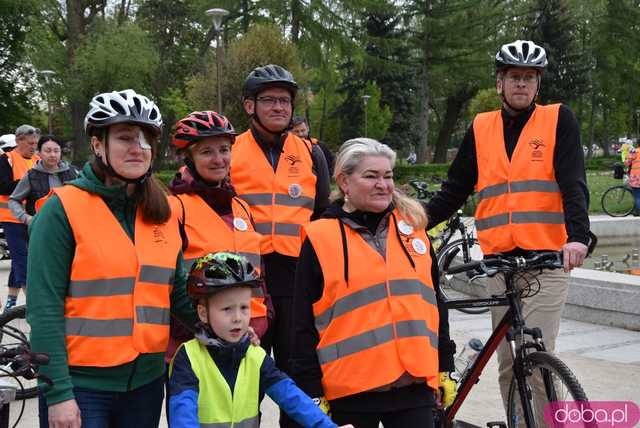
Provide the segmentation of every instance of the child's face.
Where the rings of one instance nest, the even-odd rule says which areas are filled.
[[[228,342],[237,342],[244,336],[247,331],[250,319],[250,309],[251,289],[248,287],[237,287],[224,290],[215,294],[208,299],[208,307],[202,304],[197,305],[198,315],[201,321],[209,324],[212,329],[218,337]]]

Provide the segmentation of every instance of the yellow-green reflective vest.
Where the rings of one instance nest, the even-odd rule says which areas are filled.
[[[198,416],[201,428],[258,428],[259,392],[260,369],[266,354],[261,347],[250,345],[240,365],[235,384],[233,395],[227,382],[217,366],[213,361],[205,346],[195,339],[183,343],[193,371],[199,381],[198,410]]]

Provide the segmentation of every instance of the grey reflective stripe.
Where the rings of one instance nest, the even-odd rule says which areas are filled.
[[[565,224],[565,219],[563,213],[554,212],[538,211],[529,211],[525,212],[513,212],[511,216],[511,222],[515,224],[535,223],[550,224]]]
[[[254,226],[255,231],[261,234],[266,235],[270,235],[272,232],[272,224],[273,223],[270,222],[266,223],[256,223]]]
[[[510,183],[510,192],[560,192],[560,189],[556,181],[540,180],[525,180],[523,181],[518,181]]]
[[[386,286],[383,282],[369,287],[339,299],[329,308],[322,313],[315,317],[315,324],[318,331],[324,330],[329,324],[331,320],[356,309],[369,304],[387,298]]]
[[[479,191],[477,195],[478,202],[484,199],[501,195],[507,193],[509,189],[508,183],[504,182],[506,183],[501,183],[489,186],[486,187]]]
[[[255,194],[248,194],[240,195],[238,196],[251,206],[260,205],[272,205],[273,201],[273,195],[270,193],[257,193]]]
[[[415,294],[420,294],[425,301],[433,305],[437,306],[437,303],[434,290],[417,279],[401,279],[397,280],[393,280],[389,281],[390,291],[391,295],[396,296]]]
[[[259,428],[259,420],[258,416],[254,416],[256,417],[251,417],[239,422],[232,423],[230,422],[206,423],[200,423],[201,428]]]
[[[251,294],[253,298],[264,298],[264,289],[263,291],[262,287],[254,287],[250,290],[252,290],[252,293]]]
[[[504,213],[484,218],[475,220],[475,225],[477,230],[480,231],[500,226],[509,224],[509,213]]]
[[[349,295],[337,300],[334,305],[315,317],[315,324],[318,331],[324,330],[332,320],[344,314],[377,301],[384,300],[387,296],[385,284],[381,283],[372,286]],[[417,279],[400,279],[389,281],[390,290],[390,294],[394,296],[401,296],[413,294],[420,294],[423,299],[430,304],[437,305],[434,290],[425,285]]]
[[[69,288],[69,297],[76,297],[112,296],[132,294],[135,282],[135,278],[130,277],[128,278],[115,278],[107,279],[85,280],[71,280]]]
[[[157,266],[147,265],[142,265],[140,269],[139,278],[140,281],[147,282],[163,284],[167,284],[168,285],[173,283],[174,276],[175,272],[175,268],[166,268]]]
[[[324,347],[317,349],[317,353],[320,364],[325,364],[347,356],[388,342],[393,340],[393,332],[392,323],[388,325],[372,330],[363,333]]]
[[[163,308],[147,306],[136,306],[137,323],[153,324],[164,325],[169,325],[170,319],[170,310],[167,308]]]
[[[259,254],[246,252],[239,252],[237,253],[243,256],[256,268],[260,269],[261,265],[261,259]]]
[[[407,321],[403,321],[396,323],[396,331],[398,337],[427,337],[430,342],[432,347],[437,348],[438,346],[438,335],[434,332],[428,329],[426,322],[423,320],[409,320]]]
[[[77,318],[67,317],[65,320],[65,332],[67,336],[105,337],[126,336],[131,336],[133,331],[133,319],[118,319],[102,320],[82,318]]]
[[[287,194],[275,194],[275,204],[278,205],[299,207],[303,207],[308,209],[313,210],[315,201],[314,199],[306,196],[301,196],[297,198],[294,198]]]
[[[300,225],[298,224],[279,223],[275,223],[275,235],[295,236],[299,236]]]
[[[184,259],[184,262],[185,268],[188,272],[192,269],[191,268],[198,258],[193,258],[189,259]]]

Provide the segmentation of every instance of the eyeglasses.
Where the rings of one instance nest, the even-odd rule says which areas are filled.
[[[292,101],[290,97],[277,97],[265,96],[256,98],[257,101],[262,103],[268,107],[274,107],[278,103],[284,107],[290,107]]]
[[[533,83],[531,82],[537,81],[537,77],[539,77],[535,74],[528,74],[524,75],[510,75],[506,76],[506,78],[510,83],[515,84],[516,84],[522,81],[523,83],[528,84]]]

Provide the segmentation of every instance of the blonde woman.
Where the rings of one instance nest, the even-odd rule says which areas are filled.
[[[344,143],[337,157],[334,176],[337,184],[330,206],[322,218],[304,227],[304,238],[296,275],[295,318],[295,336],[291,375],[307,394],[329,404],[336,424],[350,423],[360,428],[377,427],[381,421],[386,428],[401,427],[405,428],[433,426],[432,413],[436,403],[439,372],[452,370],[455,346],[449,339],[446,312],[436,299],[437,269],[425,230],[426,213],[420,204],[394,189],[393,172],[396,155],[388,146],[370,138],[355,138]]]

